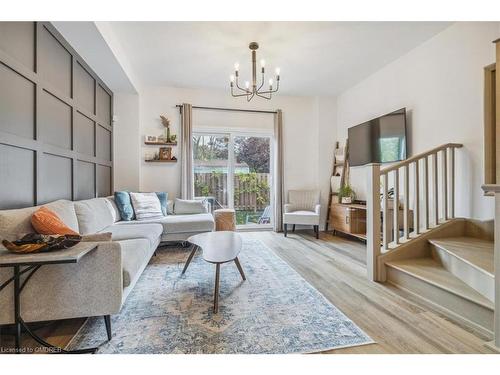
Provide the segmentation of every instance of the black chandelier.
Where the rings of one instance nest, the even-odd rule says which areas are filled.
[[[265,81],[265,60],[261,60],[261,73],[262,77],[260,86],[257,86],[256,50],[257,50],[259,46],[257,42],[251,42],[249,46],[252,56],[252,84],[248,81],[245,82],[245,87],[241,87],[239,84],[239,63],[234,64],[235,74],[230,76],[230,81],[231,95],[234,97],[246,97],[248,102],[256,96],[270,100],[272,98],[272,94],[279,90],[280,74],[280,68],[276,68],[276,78],[275,76],[276,85],[273,89],[273,80],[271,77],[268,82],[269,84],[268,88],[263,89]],[[234,94],[234,85],[239,93]]]

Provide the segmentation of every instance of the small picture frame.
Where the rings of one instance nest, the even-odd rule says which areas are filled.
[[[158,141],[158,137],[154,135],[146,135],[145,137],[145,141],[147,142],[151,142],[156,143]]]
[[[160,147],[159,152],[159,159],[162,160],[171,160],[172,158],[172,148],[170,147]]]

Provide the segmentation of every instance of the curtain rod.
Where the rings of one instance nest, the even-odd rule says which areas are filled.
[[[196,106],[192,106],[193,109],[217,110],[224,111],[243,112],[262,113],[275,114],[278,112],[276,111],[253,110],[241,109],[228,108],[214,107]],[[181,109],[182,109],[182,105],[177,105],[175,106]]]

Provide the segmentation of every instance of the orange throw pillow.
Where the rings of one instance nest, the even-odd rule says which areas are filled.
[[[34,228],[39,234],[50,235],[76,235],[80,234],[74,231],[66,225],[61,220],[56,213],[47,208],[42,205],[36,212],[32,214],[31,221]]]

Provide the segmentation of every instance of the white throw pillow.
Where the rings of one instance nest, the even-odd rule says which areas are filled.
[[[131,200],[134,210],[137,221],[146,220],[150,220],[163,218],[164,216],[162,212],[160,202],[156,193],[137,193],[129,192]]]
[[[175,203],[174,209],[176,214],[193,214],[206,213],[206,200],[185,200],[176,198]]]

